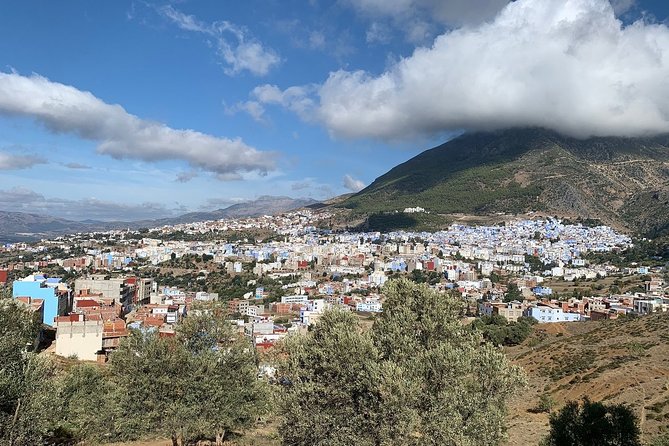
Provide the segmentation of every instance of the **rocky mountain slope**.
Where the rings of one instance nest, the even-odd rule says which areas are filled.
[[[421,154],[395,167],[340,205],[358,214],[370,214],[401,210],[407,207],[420,206],[433,213],[448,214],[460,213],[477,215],[534,211],[573,218],[598,219],[607,224],[652,236],[669,231],[669,135],[647,138],[593,138],[582,140],[566,137],[552,131],[540,129],[513,129],[504,131],[466,134]]]

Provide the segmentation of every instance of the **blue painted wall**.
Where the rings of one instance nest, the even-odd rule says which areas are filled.
[[[43,323],[53,327],[55,316],[64,315],[68,310],[68,296],[58,296],[55,288],[44,286],[42,281],[14,281],[12,295],[14,298],[24,296],[44,300],[44,314]]]

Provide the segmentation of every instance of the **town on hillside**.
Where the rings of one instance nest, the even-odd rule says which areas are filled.
[[[510,324],[521,320],[539,324],[593,322],[669,310],[669,287],[665,284],[666,268],[656,261],[621,264],[616,256],[634,245],[631,238],[605,226],[589,227],[553,219],[519,220],[496,226],[451,225],[446,231],[432,232],[348,233],[321,229],[321,223],[331,217],[328,213],[302,210],[280,215],[194,223],[137,230],[123,230],[86,234],[82,233],[34,243],[15,243],[2,246],[0,280],[14,299],[38,315],[44,328],[36,344],[45,345],[47,352],[64,357],[104,363],[131,330],[155,331],[164,337],[174,336],[175,328],[192,313],[215,303],[227,313],[230,322],[257,350],[266,351],[291,333],[307,331],[328,308],[339,308],[371,320],[384,308],[384,285],[389,279],[405,277],[463,301],[463,319],[501,317]]]

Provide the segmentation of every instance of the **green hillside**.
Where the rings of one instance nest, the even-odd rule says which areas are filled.
[[[605,223],[651,235],[667,232],[669,228],[669,136],[649,138],[593,138],[582,140],[562,136],[554,132],[541,129],[515,129],[504,131],[466,134],[435,148],[428,150],[390,170],[364,189],[339,205],[357,214],[378,215],[417,206],[423,207],[432,213],[445,214],[461,213],[477,215],[537,211],[573,218],[598,219]]]

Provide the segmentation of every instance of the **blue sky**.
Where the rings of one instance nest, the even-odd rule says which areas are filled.
[[[606,0],[521,0],[510,6],[503,0],[371,0],[123,1],[105,2],[88,0],[57,2],[27,0],[0,4],[0,209],[50,214],[73,219],[137,219],[219,208],[263,195],[326,198],[360,189],[393,166],[465,130],[486,130],[521,125],[543,125],[577,136],[612,134],[631,135],[669,131],[663,80],[668,73],[669,32],[664,24],[669,12],[666,2],[619,0],[611,7]],[[525,19],[521,34],[511,30]]]

